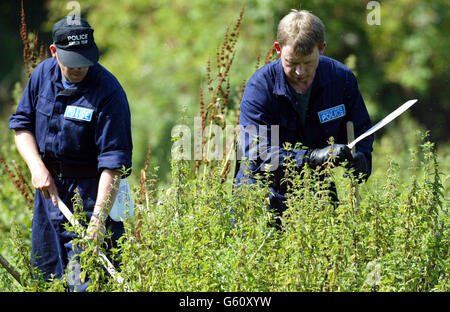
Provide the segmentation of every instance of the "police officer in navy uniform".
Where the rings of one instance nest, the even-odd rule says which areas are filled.
[[[284,176],[284,165],[287,157],[294,159],[299,167],[307,163],[314,168],[321,166],[328,161],[332,161],[336,165],[340,165],[345,161],[356,176],[363,177],[360,181],[368,178],[371,172],[371,158],[373,135],[357,143],[354,157],[347,146],[346,121],[354,122],[355,136],[357,137],[371,127],[371,121],[353,73],[341,63],[323,55],[325,48],[325,27],[320,19],[306,10],[293,10],[278,23],[277,40],[274,44],[280,59],[264,66],[255,72],[247,83],[240,106],[240,122],[241,144],[240,155],[243,160],[236,175],[236,185],[243,183],[256,183],[255,175],[266,170],[272,171],[273,176],[271,181],[270,208],[281,215],[286,209],[285,201],[286,185],[280,181]],[[290,143],[293,148],[299,142],[305,148],[293,149],[284,149],[285,143]],[[335,144],[329,145],[329,137],[334,137]],[[337,203],[337,195],[331,201]]]
[[[94,39],[93,30],[84,18],[72,19],[68,17],[57,22],[52,29],[53,43],[50,47],[52,58],[45,60],[36,67],[31,76],[15,113],[10,117],[9,128],[15,130],[15,142],[31,173],[33,186],[37,189],[32,226],[32,263],[42,271],[45,281],[53,275],[58,279],[62,276],[69,261],[78,252],[71,242],[75,234],[65,229],[64,225],[67,221],[56,205],[58,195],[71,210],[76,188],[81,196],[84,209],[87,213],[88,226],[86,239],[97,239],[106,231],[110,231],[113,236],[108,241],[108,247],[115,246],[117,240],[124,232],[123,223],[113,221],[108,214],[117,193],[117,181],[131,173],[132,145],[130,111],[126,95],[117,79],[98,62],[99,54]],[[87,285],[78,285],[78,290],[86,289]]]

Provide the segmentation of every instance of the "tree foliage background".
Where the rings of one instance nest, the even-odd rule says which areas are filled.
[[[160,175],[164,178],[169,168],[171,130],[184,114],[188,123],[199,110],[198,88],[205,82],[207,58],[215,58],[216,50],[226,28],[236,17],[242,6],[246,7],[235,62],[231,74],[232,94],[236,94],[235,99],[228,105],[237,109],[239,105],[237,95],[243,80],[248,79],[254,71],[258,55],[264,56],[275,39],[278,21],[293,8],[307,9],[320,17],[326,25],[327,55],[345,63],[355,71],[374,123],[409,98],[418,98],[419,102],[411,112],[411,117],[430,131],[433,139],[442,145],[448,143],[449,127],[445,120],[450,111],[448,84],[450,80],[448,52],[450,45],[446,31],[449,27],[449,4],[445,1],[423,1],[409,0],[380,2],[380,25],[370,25],[366,18],[372,9],[367,7],[368,1],[343,0],[338,2],[329,0],[303,1],[285,1],[251,0],[243,1],[225,0],[211,1],[203,0],[181,1],[154,0],[98,1],[79,1],[82,16],[88,19],[95,30],[96,41],[101,51],[100,62],[118,77],[128,95],[133,117],[134,164],[142,168],[149,142],[153,152],[151,165],[160,167]],[[19,32],[20,22],[20,0],[3,3],[3,14],[9,17],[1,20],[7,30],[1,34],[14,44],[4,46],[6,53],[2,60],[1,107],[6,117],[15,109],[11,88],[18,79],[23,87],[27,76],[20,74],[21,52]],[[51,28],[55,21],[72,12],[67,7],[68,1],[23,1],[29,29],[37,30],[43,43],[49,46]],[[4,121],[2,126],[6,132],[7,125]]]

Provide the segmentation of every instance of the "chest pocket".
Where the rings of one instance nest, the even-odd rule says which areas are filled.
[[[67,105],[61,117],[61,131],[59,137],[59,151],[61,155],[79,160],[86,160],[91,158],[93,153],[96,151],[95,142],[95,108],[88,103],[84,102],[80,103],[75,103]]]
[[[345,143],[345,123],[347,119],[347,110],[345,104],[340,104],[321,111],[317,112],[317,117],[322,128],[323,129],[328,140],[331,136],[334,137],[336,143]]]
[[[52,115],[54,109],[55,103],[54,101],[45,97],[39,95],[37,100],[36,107],[35,135],[36,141],[40,149],[40,151],[44,151],[45,139],[48,131],[50,119]]]

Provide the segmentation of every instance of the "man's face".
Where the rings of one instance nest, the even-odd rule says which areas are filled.
[[[68,67],[62,64],[58,58],[56,48],[54,45],[51,45],[50,48],[52,55],[52,57],[56,58],[62,74],[66,80],[73,83],[77,83],[82,81],[88,73],[89,67],[74,68]]]
[[[275,45],[277,52],[281,59],[283,68],[288,81],[294,88],[309,88],[315,76],[315,73],[319,63],[319,59],[320,55],[324,53],[325,44],[320,51],[316,45],[310,55],[300,55],[296,54],[294,49],[292,46],[288,45],[281,47],[276,42]]]

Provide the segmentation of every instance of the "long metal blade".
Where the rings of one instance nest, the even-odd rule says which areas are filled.
[[[347,145],[351,150],[356,144],[357,143],[380,129],[389,123],[397,117],[403,113],[418,101],[417,99],[413,99],[408,101],[395,110],[391,113],[385,117],[379,122],[364,133],[352,142]]]

